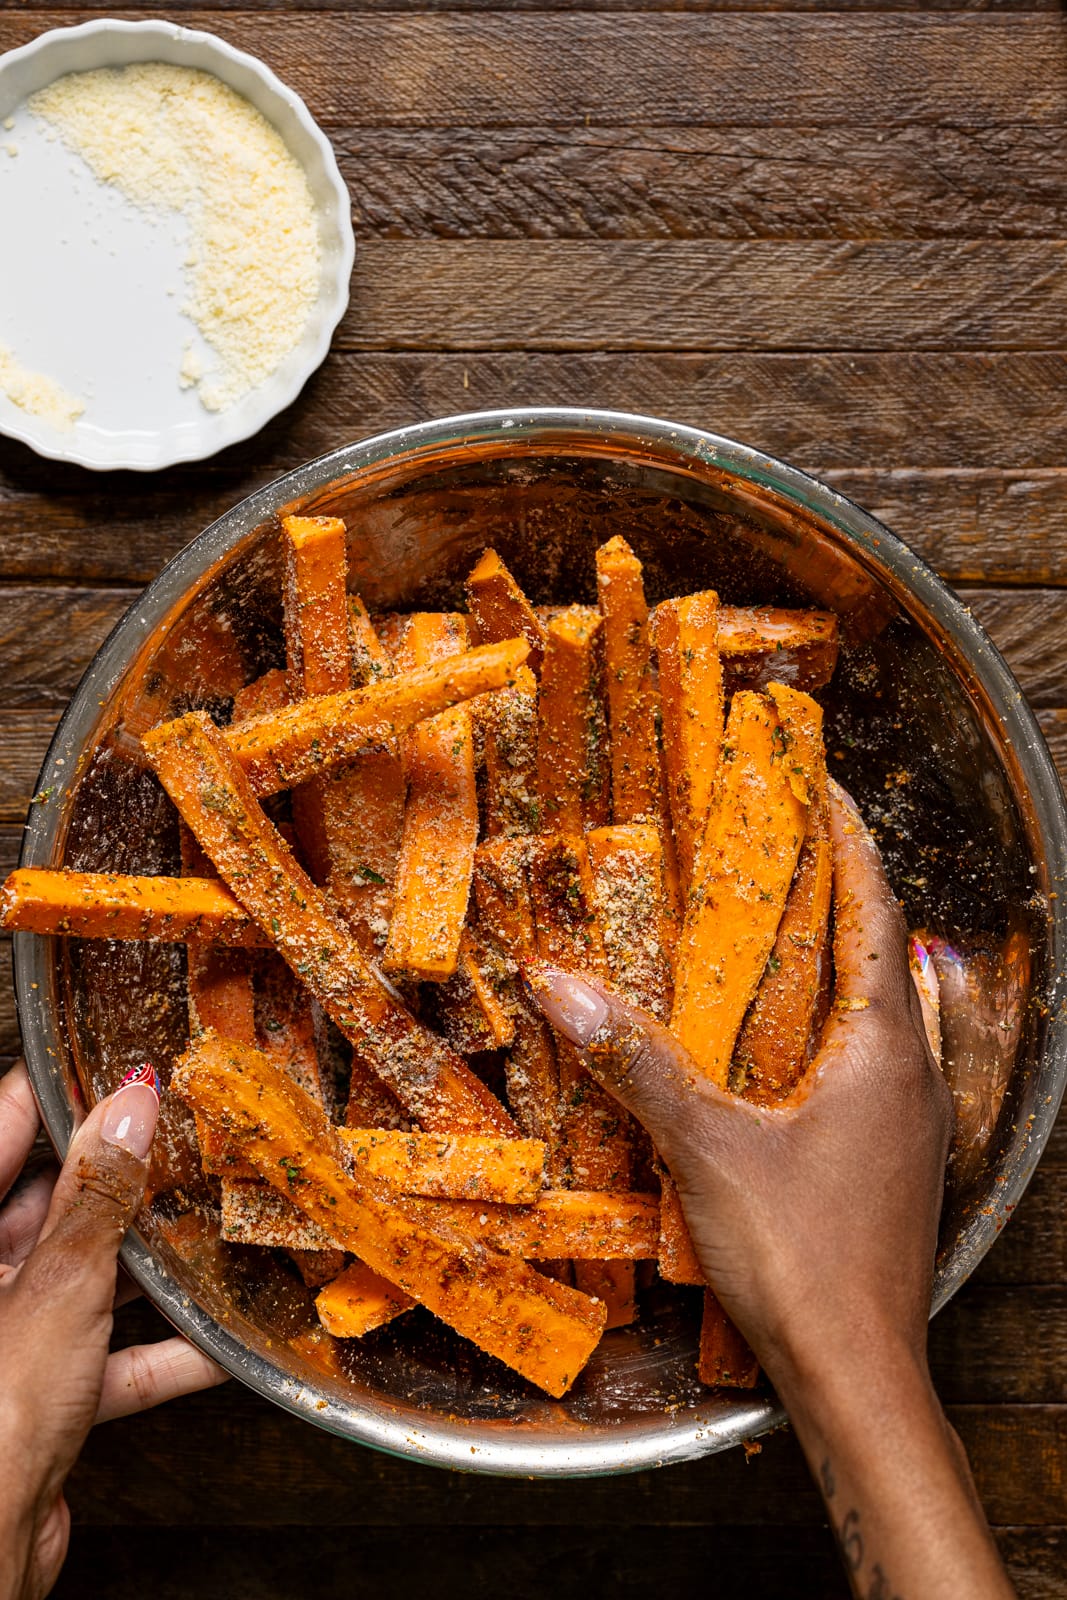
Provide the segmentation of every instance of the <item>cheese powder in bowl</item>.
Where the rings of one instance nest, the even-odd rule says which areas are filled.
[[[300,340],[319,291],[319,243],[314,206],[305,173],[276,130],[247,100],[210,73],[158,61],[68,74],[31,96],[28,109],[54,127],[66,145],[83,159],[98,179],[112,185],[140,209],[180,213],[188,227],[186,312],[213,353],[204,371],[189,350],[174,379],[185,387],[196,382],[203,405],[212,412],[229,408],[272,375]]]

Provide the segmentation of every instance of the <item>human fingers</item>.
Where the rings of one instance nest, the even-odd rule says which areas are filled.
[[[729,1105],[731,1100],[701,1075],[689,1054],[668,1029],[643,1012],[624,1003],[608,986],[540,961],[522,968],[531,994],[548,1022],[579,1050],[590,1073],[646,1127],[667,1161],[691,1123],[695,1102]]]
[[[183,1337],[176,1336],[153,1344],[131,1346],[110,1355],[105,1369],[103,1386],[95,1421],[99,1423],[139,1412],[184,1395],[217,1385],[227,1380],[229,1375]]]
[[[0,1201],[7,1194],[21,1170],[31,1150],[40,1125],[40,1118],[30,1085],[25,1062],[19,1059],[0,1080]]]
[[[58,1167],[40,1171],[27,1181],[17,1185],[0,1214],[0,1262],[10,1268],[16,1267],[27,1257],[39,1238],[49,1207]]]
[[[115,1286],[117,1249],[143,1198],[148,1155],[158,1116],[159,1097],[153,1070],[145,1067],[95,1108],[76,1134],[56,1182],[38,1244],[21,1269],[26,1288],[51,1305],[52,1318],[69,1316],[75,1324],[91,1310],[110,1312]]]
[[[911,1016],[914,993],[908,961],[906,928],[901,910],[888,883],[878,847],[850,796],[831,779],[830,786],[835,922],[834,945],[835,1003],[839,1011],[879,1010],[898,1016]]]

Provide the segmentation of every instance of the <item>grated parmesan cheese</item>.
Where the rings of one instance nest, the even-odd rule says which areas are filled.
[[[33,371],[22,365],[7,347],[0,345],[0,388],[16,406],[28,414],[42,418],[59,429],[69,429],[85,409],[85,402],[67,391],[59,383],[45,375]]]
[[[198,385],[201,402],[211,412],[228,408],[267,379],[299,342],[319,289],[319,244],[313,203],[304,172],[279,135],[248,101],[208,72],[160,63],[148,63],[66,75],[31,97],[28,104],[86,162],[98,180],[115,185],[132,203],[149,212],[179,212],[188,223],[187,302],[182,308],[198,328],[217,361],[213,370],[197,372],[185,353],[176,375],[181,386]]]

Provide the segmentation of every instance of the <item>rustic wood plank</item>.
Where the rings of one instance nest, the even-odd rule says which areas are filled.
[[[253,439],[204,462],[153,475],[151,482],[118,475],[94,475],[40,458],[12,441],[0,439],[0,569],[7,577],[78,576],[111,582],[144,582],[192,535],[257,484],[354,439],[430,417],[518,404],[604,405],[712,428],[825,474],[828,469],[1008,469],[1026,473],[1060,467],[1067,456],[1067,417],[1059,400],[1067,388],[1067,355],[1060,353],[674,353],[652,352],[398,354],[334,352],[295,405]],[[992,479],[990,494],[975,480],[983,518],[1003,498]],[[1035,478],[1036,492],[1054,506],[1054,490]],[[886,491],[892,504],[907,492],[899,484]]]
[[[587,13],[666,12],[684,13],[769,11],[808,12],[840,11],[840,0],[583,0],[579,8]],[[474,12],[500,12],[505,0],[303,0],[301,10],[312,11],[393,13]],[[1004,13],[1057,11],[1059,0],[856,0],[851,9],[858,11],[928,12],[953,11]],[[508,9],[518,12],[570,11],[576,8],[573,0],[508,0]],[[156,14],[179,14],[200,9],[199,0],[164,0]],[[20,0],[20,11],[31,14],[39,12],[54,13],[54,0]],[[212,11],[223,13],[247,10],[248,0],[216,0]],[[91,0],[72,0],[64,12],[73,16],[95,8]],[[263,0],[257,10],[265,14],[286,9],[290,0]],[[136,15],[117,8],[112,15]]]
[[[208,27],[267,60],[308,102],[314,114],[332,126],[472,126],[691,124],[753,126],[926,123],[979,125],[1006,121],[1056,126],[1067,108],[1067,75],[1053,66],[1061,60],[1062,27],[1058,18],[1033,14],[934,14],[690,15],[486,14],[388,15],[276,12],[270,15],[193,9],[182,16],[187,25]],[[24,43],[43,28],[79,19],[81,13],[57,10],[0,17],[0,51]]]
[[[633,1526],[622,1541],[615,1530],[531,1529],[519,1523],[511,1527],[438,1530],[431,1541],[404,1541],[394,1529],[372,1528],[359,1532],[358,1560],[361,1585],[382,1600],[407,1600],[414,1593],[432,1592],[438,1600],[464,1600],[497,1592],[504,1571],[515,1600],[531,1600],[550,1592],[556,1600],[581,1600],[608,1592],[642,1600],[658,1600],[667,1584],[678,1593],[697,1594],[707,1589],[709,1568],[713,1563],[717,1592],[754,1596],[817,1595],[820,1600],[847,1600],[850,1591],[828,1529],[764,1529],[756,1540],[749,1529],[720,1528],[711,1536],[703,1529]],[[67,1563],[53,1600],[143,1600],[149,1573],[153,1600],[186,1600],[192,1594],[240,1596],[240,1600],[291,1600],[294,1595],[314,1595],[319,1600],[351,1600],[354,1551],[350,1531],[319,1529],[311,1537],[302,1530],[91,1528],[74,1529]],[[1063,1600],[1062,1576],[1067,1560],[1067,1528],[994,1528],[994,1535],[1020,1600]],[[662,1487],[665,1508],[670,1500],[669,1477]]]
[[[131,603],[129,591],[20,586],[0,590],[0,659],[5,664],[0,700],[7,708],[22,706],[63,706],[110,630]]]
[[[1056,708],[1067,702],[1067,592],[1053,589],[973,589],[961,586],[960,595],[1004,655],[1032,704],[1042,708]]]
[[[36,709],[11,711],[0,717],[0,822],[19,823],[24,819],[30,798],[36,791],[38,775],[59,718],[58,712]]]
[[[926,349],[1034,349],[1067,344],[1067,243],[1060,241],[658,241],[433,241],[365,240],[354,271],[352,304],[335,337],[339,347],[359,349],[673,349],[763,350]]]
[[[1011,1286],[971,1283],[932,1321],[930,1339],[930,1360],[934,1383],[943,1402],[963,1404],[1056,1404],[1067,1391],[1067,1285]]]
[[[400,238],[675,239],[1062,237],[1067,201],[1067,136],[1062,128],[1009,124],[995,129],[951,126],[776,128],[666,126],[550,128],[331,129],[331,138],[353,199],[353,218],[359,237]]]

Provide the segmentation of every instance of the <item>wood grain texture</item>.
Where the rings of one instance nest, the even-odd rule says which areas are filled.
[[[842,0],[582,0],[580,10],[590,13],[676,13],[788,11],[794,13],[839,12]],[[301,10],[312,11],[387,13],[498,12],[504,8],[504,0],[302,0]],[[1057,12],[1060,0],[854,0],[853,11],[931,12],[960,11],[996,13]],[[571,11],[577,8],[572,0],[508,0],[508,9],[517,12]],[[163,0],[156,14],[184,14],[191,10],[201,11],[199,0]],[[54,0],[19,0],[19,12],[55,14]],[[248,0],[216,0],[214,12],[246,12]],[[70,16],[96,9],[91,0],[74,0],[63,13]],[[264,0],[258,10],[266,15],[289,7],[289,0]],[[135,15],[118,8],[112,15]]]
[[[352,302],[335,339],[340,348],[586,350],[594,348],[688,350],[1026,350],[1067,344],[1067,243],[1060,241],[655,241],[651,242],[366,240],[355,264]]]
[[[1067,198],[1067,139],[1062,128],[1009,123],[996,127],[916,126],[877,128],[861,122],[855,126],[770,128],[673,126],[383,129],[337,128],[330,132],[353,202],[353,222],[362,238],[698,239],[1061,238]]]
[[[1064,33],[1059,17],[1036,14],[720,14],[716,16],[560,13],[413,14],[216,12],[194,8],[182,17],[189,26],[204,26],[261,57],[290,83],[328,127],[593,125],[622,126],[637,124],[754,126],[924,123],[980,126],[1007,121],[1056,127],[1067,108],[1067,76],[1051,68],[1062,60]],[[79,18],[79,13],[58,10],[0,17],[0,51],[24,43],[43,28]],[[1050,70],[1036,72],[1034,62],[1048,62]]]
[[[20,706],[63,707],[101,644],[131,602],[129,591],[13,586],[0,589],[0,658],[3,662],[3,681],[0,687],[0,703],[8,708]]]

